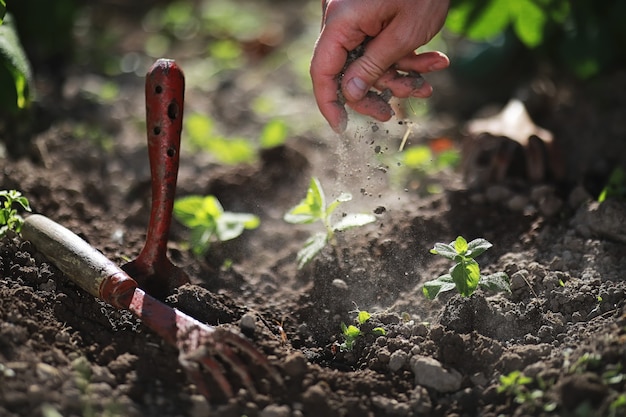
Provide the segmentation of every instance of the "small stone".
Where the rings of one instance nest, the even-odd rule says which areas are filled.
[[[46,380],[60,377],[60,372],[54,367],[45,363],[41,362],[36,365],[36,372],[39,379],[44,379]]]
[[[189,399],[191,403],[191,408],[190,417],[204,417],[210,415],[210,407],[206,398],[202,395],[191,395]]]
[[[563,200],[553,195],[543,198],[539,203],[539,209],[542,214],[547,217],[552,217],[561,211],[563,204]]]
[[[332,282],[332,286],[338,289],[347,291],[349,287],[348,286],[348,285],[344,280],[340,279],[334,279]]]
[[[492,203],[505,202],[511,198],[512,192],[509,188],[501,185],[492,185],[487,188],[485,192],[485,196],[488,201]]]
[[[402,368],[406,363],[409,357],[407,353],[402,350],[397,350],[390,356],[388,365],[391,372],[396,372]]]
[[[507,207],[512,211],[518,212],[522,212],[527,206],[529,202],[529,200],[527,196],[521,195],[518,194],[509,199],[507,203]]]
[[[438,392],[454,392],[460,389],[462,381],[462,375],[457,371],[453,369],[447,370],[443,367],[441,363],[434,358],[417,355],[410,358],[410,366],[415,376],[415,384],[431,388]]]
[[[271,404],[266,407],[259,413],[259,417],[291,417],[291,408],[287,405],[279,405]]]
[[[239,325],[242,332],[247,335],[253,335],[256,330],[256,324],[257,320],[255,315],[251,313],[246,313],[241,317]]]
[[[283,365],[285,373],[289,376],[293,378],[301,378],[307,371],[307,360],[305,356],[300,352],[295,352],[287,356]]]
[[[528,286],[528,282],[527,284],[529,273],[527,270],[523,269],[516,272],[511,275],[510,280],[511,290],[514,291],[521,289]]]

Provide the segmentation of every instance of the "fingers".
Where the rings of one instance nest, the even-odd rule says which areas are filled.
[[[401,98],[413,97],[424,98],[432,96],[432,88],[420,75],[428,72],[445,68],[449,65],[449,59],[443,54],[439,52],[425,52],[427,53],[417,54],[412,53],[400,59],[393,68],[384,73],[375,83],[374,87],[380,91],[387,89],[391,90],[393,96]]]
[[[385,100],[370,93],[372,87],[380,91],[389,90],[392,95],[403,98],[410,97],[429,97],[432,93],[432,87],[415,74],[443,69],[449,65],[449,60],[445,55],[435,52],[415,54],[413,50],[429,41],[440,29],[444,22],[449,0],[373,0],[366,2],[359,0],[322,0],[323,12],[322,30],[315,47],[310,69],[314,94],[320,111],[335,131],[342,132],[347,125],[347,115],[344,104],[358,112],[382,120],[388,120],[393,113]],[[364,53],[344,69],[349,50],[353,50],[367,38],[372,38],[365,46]],[[338,94],[338,80],[341,80],[341,94]]]

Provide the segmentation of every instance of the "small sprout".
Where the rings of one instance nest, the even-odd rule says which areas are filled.
[[[0,190],[0,201],[5,200],[0,207],[0,238],[5,236],[8,231],[11,230],[19,234],[25,220],[18,214],[16,206],[21,206],[22,209],[28,212],[31,212],[30,204],[27,198],[23,196],[19,191],[13,190]]]
[[[212,241],[226,241],[239,237],[245,229],[256,229],[261,222],[257,216],[247,213],[235,213],[225,211],[216,197],[211,195],[203,197],[194,195],[177,199],[174,204],[174,217],[191,230],[191,246],[194,253],[199,256],[205,255]]]
[[[597,201],[601,203],[610,198],[623,199],[626,195],[626,172],[623,168],[618,166],[611,173],[606,185],[598,196]]]
[[[318,221],[322,222],[325,228],[325,232],[320,232],[312,234],[297,255],[298,268],[300,269],[315,257],[329,242],[333,243],[335,232],[365,225],[373,222],[377,219],[374,215],[358,213],[347,213],[337,222],[331,224],[331,216],[336,209],[342,202],[346,202],[352,200],[352,195],[348,193],[342,193],[334,200],[330,204],[326,204],[326,198],[318,178],[312,177],[306,196],[299,204],[295,206],[284,215],[284,220],[289,223],[296,224],[310,224]]]
[[[424,295],[431,300],[437,297],[440,293],[456,289],[463,297],[468,297],[479,287],[492,291],[502,291],[510,293],[510,284],[508,275],[502,272],[486,276],[481,275],[479,265],[474,258],[491,248],[492,244],[484,239],[475,239],[469,243],[460,235],[456,240],[448,244],[438,243],[429,251],[433,254],[439,255],[456,262],[447,274],[442,275],[436,279],[425,283],[423,289]]]
[[[350,351],[353,349],[355,341],[361,336],[363,335],[363,331],[361,330],[361,326],[368,322],[372,316],[369,312],[362,310],[357,310],[356,325],[347,325],[342,322],[341,325],[342,335],[344,339],[344,342],[340,344],[340,351]],[[371,330],[371,334],[378,336],[386,336],[386,330],[382,327],[376,327]]]
[[[346,326],[346,324],[342,322],[341,324],[341,328],[344,339],[344,342],[340,346],[341,351],[351,351],[356,340],[361,334],[361,330],[355,325],[350,325]]]

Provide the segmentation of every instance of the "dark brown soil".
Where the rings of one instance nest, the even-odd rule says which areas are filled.
[[[229,380],[238,390],[234,398],[224,399],[216,388],[210,403],[190,384],[178,360],[178,353],[127,312],[114,309],[84,292],[61,273],[28,242],[13,233],[0,240],[0,416],[240,416],[257,417],[464,416],[626,416],[626,312],[625,203],[613,200],[597,205],[583,190],[581,172],[573,173],[567,187],[519,182],[466,189],[458,172],[442,172],[436,179],[445,192],[427,196],[414,182],[398,189],[391,186],[389,170],[381,168],[380,153],[394,154],[405,127],[396,122],[374,127],[366,123],[339,139],[318,121],[313,128],[296,128],[285,145],[261,152],[257,163],[227,167],[183,145],[178,194],[215,194],[228,211],[256,213],[262,225],[236,240],[214,245],[206,257],[198,259],[185,247],[190,233],[178,222],[172,226],[169,257],[186,271],[193,281],[168,296],[165,302],[210,325],[238,327],[242,316],[254,315],[257,328],[245,335],[263,352],[285,381],[282,385],[271,381],[261,370],[249,363],[258,393],[249,392],[226,366]],[[34,211],[65,225],[120,265],[136,256],[142,247],[149,214],[149,174],[143,127],[143,78],[125,74],[121,98],[112,103],[76,106],[80,93],[59,100],[52,125],[37,136],[23,156],[1,157],[0,189],[18,189],[29,198]],[[281,216],[302,198],[312,174],[319,177],[330,199],[347,190],[355,196],[342,210],[376,213],[377,223],[341,233],[334,248],[329,248],[302,270],[296,269],[296,256],[313,227],[286,224]],[[437,242],[448,242],[459,236],[488,239],[495,246],[478,259],[486,273],[505,271],[511,278],[511,295],[479,291],[467,299],[450,293],[430,302],[422,294],[422,284],[446,272],[451,264],[427,252]],[[211,113],[229,133],[253,132],[263,124],[249,112],[249,73],[267,77],[267,70],[253,65],[248,72],[236,73],[211,95],[192,87],[187,94],[187,109]],[[342,352],[340,323],[354,323],[357,308],[374,314],[352,351]],[[295,121],[310,118],[314,108],[307,92],[290,96]],[[603,130],[578,118],[577,131],[583,138],[590,130],[612,139],[625,123],[616,121]],[[113,139],[111,148],[80,136],[76,127],[87,124]],[[500,378],[518,370],[531,380],[502,392]],[[560,119],[575,112],[571,107],[551,118],[552,129],[567,133],[574,129]],[[271,91],[291,88],[290,78],[269,77],[264,87]],[[515,195],[529,198],[523,210],[513,210],[510,203]],[[80,87],[90,77],[77,72],[67,82]],[[379,325],[387,330],[386,336],[374,336],[369,330]],[[559,202],[558,210],[546,209],[546,199]],[[611,102],[625,110],[623,98]],[[185,69],[183,53],[177,62]],[[439,120],[429,122],[436,131]]]

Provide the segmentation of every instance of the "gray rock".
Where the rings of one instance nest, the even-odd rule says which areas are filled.
[[[410,360],[410,367],[415,376],[415,384],[431,388],[439,392],[454,392],[460,389],[462,381],[462,375],[457,371],[453,369],[449,370],[445,369],[440,362],[430,357],[415,355]]]
[[[291,408],[287,405],[281,405],[271,404],[266,407],[259,413],[259,417],[291,417]]]
[[[396,372],[402,368],[403,368],[409,358],[409,354],[401,350],[397,350],[390,355],[388,366],[391,372]]]

